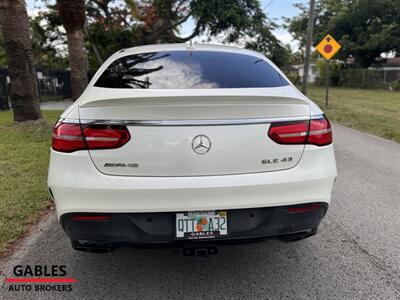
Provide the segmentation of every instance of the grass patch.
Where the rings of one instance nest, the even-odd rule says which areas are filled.
[[[0,112],[0,224],[0,254],[4,254],[10,244],[15,241],[23,235],[31,224],[35,222],[39,218],[42,211],[51,205],[50,199],[47,190],[47,175],[50,145],[51,145],[51,130],[52,126],[62,111],[43,111],[44,116],[46,121],[21,123],[21,124],[13,123],[13,119],[11,110],[6,112]]]
[[[349,88],[330,88],[329,99],[329,107],[325,108],[325,87],[320,87],[310,86],[308,96],[322,108],[330,120],[350,127],[389,139],[400,142],[400,93],[381,90],[351,89]]]

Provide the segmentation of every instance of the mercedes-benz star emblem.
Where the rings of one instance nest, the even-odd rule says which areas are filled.
[[[192,147],[194,151],[195,152],[199,154],[205,154],[210,150],[211,146],[211,142],[210,140],[207,136],[203,135],[198,135],[194,137],[192,143]]]

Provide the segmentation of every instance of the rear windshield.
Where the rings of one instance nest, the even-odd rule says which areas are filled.
[[[234,53],[207,51],[176,51],[145,53],[126,56],[118,59],[109,65],[94,85],[98,87],[117,88],[152,89],[206,89],[229,88],[256,88],[285,86],[289,84],[268,62],[253,56]]]

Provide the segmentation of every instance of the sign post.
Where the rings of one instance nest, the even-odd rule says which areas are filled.
[[[316,49],[325,59],[326,60],[325,81],[326,88],[325,99],[325,105],[328,106],[329,94],[330,69],[329,67],[330,63],[330,59],[340,50],[341,46],[332,36],[328,34],[321,41],[317,46]]]
[[[328,60],[326,61],[325,80],[325,85],[326,89],[325,94],[325,106],[328,107],[329,92],[329,88],[330,72],[330,61]]]

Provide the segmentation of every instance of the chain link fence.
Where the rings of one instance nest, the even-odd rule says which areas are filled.
[[[36,71],[38,87],[39,97],[40,102],[55,101],[71,98],[72,96],[70,77],[70,73],[68,71],[56,70],[46,70],[38,68]],[[9,94],[9,87],[10,81],[8,75],[7,69],[0,69],[0,110],[5,110],[10,109],[11,106]]]
[[[395,68],[391,69],[350,69],[340,70],[337,75],[334,73],[332,79],[332,84],[335,84],[335,80],[338,85],[346,87],[367,88],[388,88],[397,89],[400,85],[400,68],[398,69]],[[335,75],[338,77],[336,80]]]
[[[375,89],[386,89],[400,91],[400,67],[388,68],[353,69],[346,69],[336,68],[331,64],[330,79],[330,84],[333,86],[338,86],[352,88]],[[319,85],[325,85],[325,74],[324,69],[321,68],[321,72],[318,72],[315,83]]]

